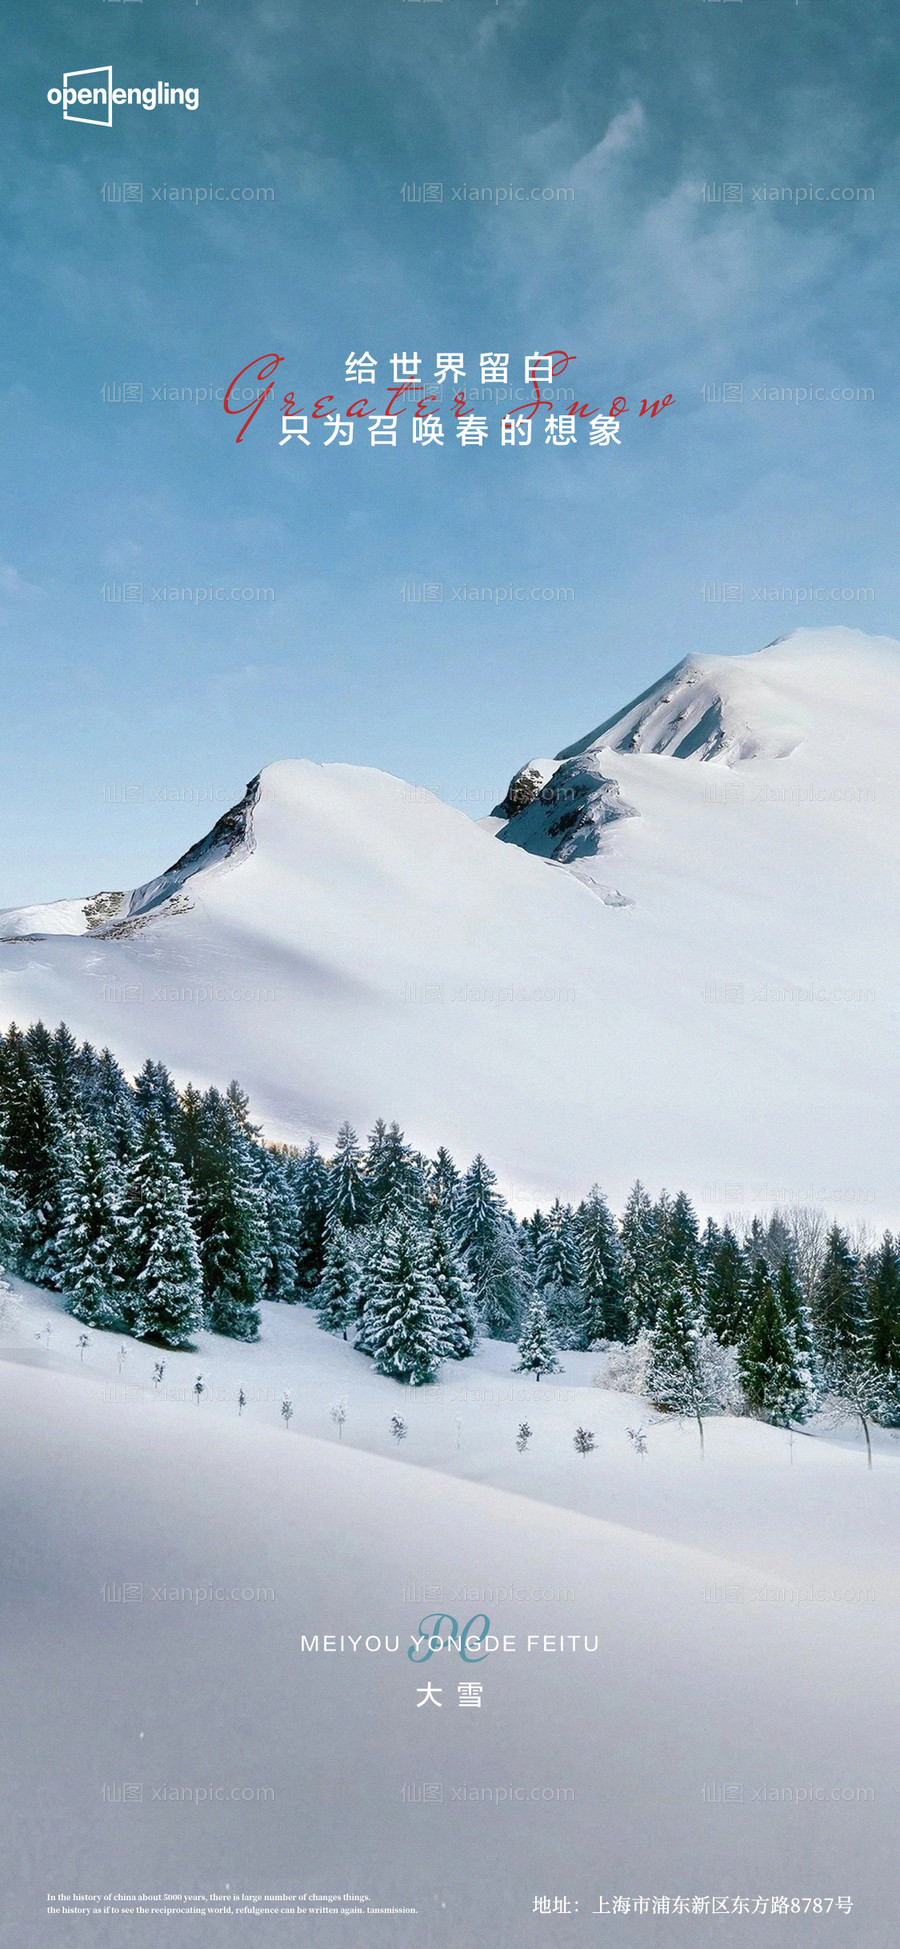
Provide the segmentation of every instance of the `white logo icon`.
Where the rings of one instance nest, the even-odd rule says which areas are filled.
[[[70,121],[86,122],[99,126],[112,126],[112,67],[108,66],[67,73],[63,75],[63,118]],[[102,115],[94,114],[73,114],[69,111],[73,105],[83,108],[91,107],[105,103],[105,111]]]
[[[180,106],[195,112],[199,105],[199,88],[174,86],[167,81],[159,81],[148,86],[113,87],[112,66],[99,66],[63,74],[63,88],[53,87],[47,91],[47,101],[54,106],[62,106],[64,120],[104,127],[112,127],[113,104],[130,107],[135,106],[151,111],[157,107]]]

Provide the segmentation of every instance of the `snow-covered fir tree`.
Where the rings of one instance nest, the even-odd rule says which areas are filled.
[[[873,1364],[884,1377],[889,1402],[887,1414],[893,1424],[900,1418],[900,1263],[896,1241],[886,1232],[875,1255],[866,1283],[865,1301],[867,1324],[868,1353]]]
[[[118,1277],[124,1323],[135,1336],[175,1348],[189,1346],[202,1324],[202,1281],[200,1260],[189,1215],[186,1184],[170,1142],[151,1111],[144,1116],[138,1151],[127,1171],[122,1204]]]
[[[808,1311],[803,1296],[792,1253],[786,1253],[780,1258],[775,1276],[775,1285],[781,1309],[790,1328],[799,1353],[803,1356],[807,1364],[811,1366],[813,1353],[813,1340]]]
[[[721,1397],[717,1383],[717,1364],[712,1356],[716,1344],[712,1336],[705,1336],[699,1303],[686,1273],[671,1278],[651,1334],[646,1388],[649,1401],[658,1408],[681,1416],[696,1418],[702,1448],[704,1444],[703,1416],[720,1406]]]
[[[730,1226],[726,1224],[713,1253],[705,1285],[705,1308],[708,1327],[723,1345],[737,1346],[746,1335],[752,1322],[752,1304],[749,1292],[749,1267],[737,1238]]]
[[[115,1163],[121,1167],[134,1152],[138,1128],[138,1116],[135,1098],[122,1069],[110,1051],[106,1047],[92,1061],[90,1086],[83,1086],[84,1117],[94,1125],[99,1125]],[[89,1045],[85,1045],[81,1055],[84,1060],[86,1052],[94,1054]]]
[[[290,1303],[298,1298],[297,1251],[297,1211],[293,1188],[286,1158],[273,1149],[255,1147],[259,1183],[264,1205],[266,1232],[266,1261],[263,1290],[266,1298],[275,1301]]]
[[[556,1198],[547,1216],[547,1223],[538,1247],[535,1285],[543,1300],[554,1336],[559,1344],[573,1348],[583,1344],[583,1298],[579,1284],[579,1261],[578,1244],[572,1208]]]
[[[763,1259],[773,1279],[777,1276],[778,1266],[783,1258],[792,1253],[792,1242],[790,1228],[783,1214],[776,1209],[766,1221],[758,1215],[753,1217],[744,1241],[745,1254],[749,1265],[753,1266],[758,1258]]]
[[[25,1220],[25,1208],[19,1195],[15,1176],[6,1163],[7,1152],[5,1111],[0,1106],[0,1264],[15,1266],[18,1260],[19,1247]]]
[[[356,1322],[359,1312],[360,1275],[353,1249],[353,1239],[359,1234],[351,1234],[336,1216],[329,1223],[327,1230],[324,1268],[316,1292],[319,1325],[326,1331],[340,1333],[346,1341],[349,1327]]]
[[[535,1288],[537,1281],[537,1272],[542,1244],[548,1229],[548,1221],[546,1216],[539,1208],[530,1215],[522,1219],[520,1227],[520,1240],[523,1265],[530,1288]]]
[[[297,1287],[301,1298],[314,1301],[316,1290],[324,1265],[329,1204],[329,1180],[327,1167],[316,1144],[311,1141],[305,1151],[288,1165],[295,1208]]]
[[[624,1288],[629,1321],[629,1338],[634,1338],[643,1329],[653,1328],[661,1296],[660,1257],[659,1242],[653,1204],[639,1179],[629,1193],[620,1226]]]
[[[621,1245],[611,1212],[598,1186],[594,1185],[587,1199],[579,1207],[576,1217],[576,1234],[578,1250],[578,1280],[582,1309],[580,1345],[588,1349],[596,1347],[603,1341],[624,1341],[628,1335],[628,1315],[626,1305]]]
[[[667,1278],[675,1271],[687,1280],[695,1297],[700,1298],[702,1288],[698,1221],[694,1208],[686,1193],[679,1191],[670,1205],[664,1192],[657,1210],[658,1229],[663,1242],[663,1257],[664,1273]]]
[[[250,1114],[249,1097],[237,1079],[231,1079],[225,1091],[225,1101],[234,1121],[248,1138],[255,1141],[261,1136],[260,1126],[253,1121]]]
[[[443,1315],[442,1359],[462,1360],[474,1351],[477,1336],[474,1300],[470,1283],[459,1257],[453,1249],[447,1224],[437,1212],[427,1230],[426,1263],[437,1292]]]
[[[738,1361],[740,1376],[747,1403],[752,1413],[782,1426],[806,1421],[814,1403],[812,1380],[808,1365],[798,1348],[792,1326],[786,1318],[765,1260],[760,1256],[751,1270],[750,1289],[754,1310],[749,1332],[739,1348]]]
[[[531,1296],[516,1225],[511,1214],[507,1214],[499,1231],[493,1260],[487,1268],[484,1286],[484,1309],[478,1315],[486,1335],[502,1341],[515,1342],[524,1310]]]
[[[453,1213],[453,1241],[462,1258],[472,1286],[478,1322],[485,1335],[504,1340],[516,1339],[524,1292],[524,1269],[515,1224],[496,1189],[496,1177],[482,1156],[478,1154],[461,1182]]]
[[[816,1345],[821,1358],[826,1364],[851,1358],[864,1338],[864,1310],[859,1266],[845,1233],[835,1224],[828,1235],[823,1261],[814,1295],[813,1322]]]
[[[68,1137],[47,1073],[32,1063],[20,1089],[11,1093],[6,1102],[5,1163],[12,1172],[24,1212],[17,1261],[18,1268],[29,1280],[58,1290],[60,1281],[57,1246],[62,1217],[62,1189],[68,1163]]]
[[[329,1168],[328,1212],[348,1228],[352,1229],[365,1223],[368,1216],[368,1191],[363,1171],[363,1156],[355,1132],[349,1122],[344,1122],[338,1133],[334,1155]]]
[[[431,1209],[437,1212],[448,1222],[451,1218],[455,1201],[461,1180],[459,1171],[448,1149],[442,1146],[438,1150],[433,1160],[426,1165],[425,1182],[427,1203]]]
[[[441,1299],[428,1267],[426,1242],[422,1232],[406,1217],[386,1227],[383,1244],[369,1276],[363,1320],[364,1348],[372,1354],[376,1371],[414,1386],[434,1380],[442,1357],[447,1324]]]
[[[229,1337],[250,1341],[258,1336],[260,1320],[258,1306],[263,1294],[267,1245],[264,1198],[256,1180],[255,1163],[251,1144],[222,1095],[216,1089],[205,1092],[198,1115],[199,1137],[191,1180],[191,1201],[203,1273],[204,1315],[207,1326]]]
[[[63,1187],[63,1213],[58,1242],[58,1259],[62,1289],[67,1298],[69,1311],[84,1323],[112,1330],[122,1325],[123,1301],[116,1274],[121,1255],[120,1181],[116,1167],[100,1131],[80,1123],[73,1127],[70,1170]]]
[[[148,1059],[136,1079],[134,1089],[134,1100],[140,1117],[152,1113],[167,1136],[174,1141],[181,1113],[178,1093],[172,1078],[165,1065]]]
[[[368,1219],[374,1223],[380,1223],[389,1215],[422,1210],[425,1193],[424,1174],[421,1162],[406,1141],[397,1123],[386,1126],[382,1119],[378,1119],[369,1138],[364,1163]]]
[[[790,1227],[786,1215],[776,1208],[770,1216],[766,1232],[766,1244],[765,1257],[773,1278],[777,1276],[778,1267],[786,1256],[791,1256],[792,1250]]]
[[[707,1221],[699,1241],[698,1256],[701,1285],[701,1289],[705,1295],[715,1257],[722,1240],[723,1233],[711,1217]]]
[[[548,1287],[577,1287],[579,1272],[579,1255],[572,1208],[556,1198],[550,1210],[537,1254],[537,1285],[542,1292]]]
[[[81,1070],[78,1046],[66,1023],[61,1023],[51,1035],[47,1060],[45,1067],[60,1112],[65,1120],[78,1115],[81,1109]]]
[[[542,1296],[536,1296],[531,1302],[526,1315],[518,1345],[519,1361],[512,1371],[532,1373],[539,1383],[542,1375],[561,1371],[560,1365],[545,1303]]]

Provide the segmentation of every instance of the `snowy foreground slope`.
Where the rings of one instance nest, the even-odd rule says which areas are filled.
[[[379,772],[299,761],[268,765],[244,802],[181,862],[146,887],[0,916],[0,1020],[60,1020],[135,1067],[150,1053],[200,1085],[239,1076],[269,1134],[298,1142],[311,1133],[330,1141],[345,1115],[365,1129],[378,1114],[398,1118],[422,1149],[446,1141],[463,1159],[482,1148],[517,1202],[583,1194],[596,1177],[618,1203],[634,1177],[684,1186],[706,1210],[812,1201],[849,1219],[896,1224],[900,1202],[892,1139],[898,1084],[900,820],[900,644],[841,629],[799,632],[752,657],[691,659],[600,730],[518,774],[502,815],[479,826],[430,795]]]
[[[870,1476],[857,1444],[786,1434],[741,1420],[710,1422],[704,1463],[694,1430],[648,1419],[641,1404],[590,1386],[596,1356],[569,1355],[557,1389],[511,1377],[513,1351],[495,1344],[419,1397],[377,1378],[363,1357],[319,1332],[304,1308],[266,1307],[258,1348],[201,1336],[196,1355],[168,1355],[162,1389],[152,1391],[153,1350],[111,1337],[93,1333],[81,1365],[74,1321],[32,1292],[13,1341],[0,1346],[0,1445],[5,1488],[4,1920],[10,1944],[290,1943],[517,1949],[530,1941],[662,1943],[895,1946],[898,1573],[892,1551],[900,1451],[883,1435]],[[128,1895],[193,1896],[368,1896],[342,1917],[206,1916],[45,1916],[47,1894]],[[450,1651],[417,1668],[404,1654],[424,1617],[443,1610],[464,1623],[483,1612],[507,1648],[466,1666]],[[634,1897],[727,1900],[725,1913],[634,1912]],[[770,1914],[771,1897],[834,1900],[830,1913]],[[410,1426],[402,1454],[390,1453],[389,1416],[401,1409]],[[643,1416],[650,1444],[644,1460],[630,1450],[624,1428]],[[594,1454],[576,1457],[570,1435],[579,1421],[597,1431]],[[568,1918],[535,1915],[534,1896],[567,1897]],[[514,1432],[526,1409],[535,1434],[527,1455],[515,1455]],[[327,1417],[335,1398],[348,1404],[342,1445]],[[459,1683],[481,1684],[480,1707],[459,1708]],[[295,1422],[278,1423],[283,1388],[294,1395]],[[592,1913],[619,1895],[633,1902],[628,1914]],[[758,1915],[732,1911],[735,1898],[767,1902]],[[190,1389],[199,1370],[207,1386],[198,1408]],[[430,1680],[442,1704],[416,1702]]]

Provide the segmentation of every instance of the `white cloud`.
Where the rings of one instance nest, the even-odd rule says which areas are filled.
[[[0,568],[0,592],[7,596],[24,598],[45,593],[39,586],[26,581],[15,567],[4,563]]]
[[[607,169],[612,162],[636,146],[645,128],[645,115],[641,103],[635,100],[624,110],[614,116],[601,140],[576,163],[570,174],[572,182],[585,188]]]
[[[527,3],[527,0],[505,0],[503,7],[497,6],[492,14],[487,15],[479,24],[476,37],[479,48],[484,49],[490,47],[496,39],[500,28],[515,26]]]

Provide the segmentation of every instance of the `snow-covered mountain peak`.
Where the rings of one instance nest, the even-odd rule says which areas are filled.
[[[129,892],[105,890],[83,898],[65,899],[39,905],[0,912],[0,938],[26,940],[58,935],[70,936],[127,934],[154,912],[166,906],[169,912],[185,911],[191,903],[183,888],[197,873],[253,850],[251,813],[259,797],[261,776],[249,781],[242,799],[219,818],[211,830],[163,873]]]
[[[604,723],[557,754],[561,761],[606,749],[733,764],[751,758],[786,758],[804,742],[829,728],[823,721],[843,702],[851,708],[863,688],[873,704],[882,690],[887,711],[900,713],[900,643],[844,628],[796,630],[747,655],[690,655]]]
[[[725,735],[739,725],[776,755],[691,763],[654,749],[644,703],[646,746],[620,749],[624,717],[562,756],[525,767],[505,818],[480,825],[427,792],[372,768],[294,760],[267,766],[246,796],[164,874],[133,890],[2,917],[0,1023],[67,1020],[74,1034],[111,1047],[135,1074],[149,1054],[200,1086],[237,1074],[271,1135],[302,1144],[311,1132],[330,1142],[344,1117],[366,1130],[377,1115],[396,1116],[424,1150],[445,1142],[462,1158],[482,1149],[521,1204],[583,1193],[595,1176],[620,1201],[636,1175],[656,1186],[676,1181],[709,1209],[803,1203],[896,1224],[895,1145],[900,987],[894,948],[900,853],[900,645],[841,630],[800,632],[751,656],[694,658],[655,687],[657,712],[693,709],[698,688],[719,699]]]
[[[749,761],[796,760],[860,774],[884,761],[900,733],[900,643],[844,628],[796,630],[749,655],[689,655],[606,721],[550,758],[535,758],[518,769],[494,815],[496,836],[559,863],[573,866],[608,846],[607,825],[642,809],[627,797],[638,781],[620,760],[655,758],[716,762],[730,768]]]

